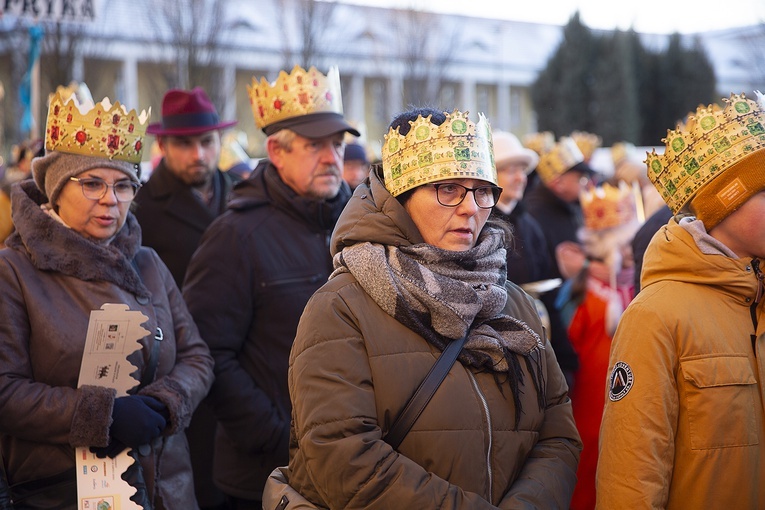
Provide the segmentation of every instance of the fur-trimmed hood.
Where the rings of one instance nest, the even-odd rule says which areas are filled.
[[[12,216],[16,230],[6,241],[6,246],[11,249],[28,253],[35,267],[41,270],[54,271],[86,281],[108,281],[138,296],[148,298],[152,295],[144,285],[131,263],[141,245],[141,229],[133,214],[128,212],[127,220],[109,245],[97,244],[80,235],[51,218],[40,206],[48,201],[32,180],[14,184],[11,191]]]

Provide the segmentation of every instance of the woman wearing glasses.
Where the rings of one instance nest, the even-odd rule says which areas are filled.
[[[289,468],[274,473],[265,493],[268,501],[284,481],[317,507],[382,509],[399,508],[567,508],[574,486],[580,445],[564,380],[531,299],[506,279],[506,249],[511,233],[488,219],[501,191],[497,186],[488,124],[483,116],[475,125],[465,113],[424,109],[405,112],[394,120],[383,147],[382,167],[371,171],[369,182],[358,187],[339,220],[332,239],[335,270],[328,283],[315,293],[303,313],[291,355],[289,381],[293,412]],[[447,344],[467,337],[455,364],[396,449],[386,441],[391,426]]]
[[[97,142],[102,134],[96,130],[60,141],[61,125],[66,122],[59,112],[71,104],[49,111],[45,156],[32,160],[33,179],[16,184],[11,193],[16,231],[6,240],[7,248],[0,252],[0,410],[0,450],[10,491],[17,508],[78,508],[74,447],[88,447],[100,457],[113,457],[129,447],[140,461],[141,470],[132,470],[129,481],[138,487],[137,499],[145,508],[196,509],[188,449],[184,433],[194,409],[207,392],[212,381],[212,359],[169,272],[154,251],[141,246],[141,231],[129,208],[140,185],[134,162],[126,159],[126,153],[108,154],[115,147]],[[136,385],[127,396],[116,397],[116,390],[96,385],[78,385],[90,315],[106,303],[123,304],[149,318],[141,326],[151,334],[139,340],[141,348],[128,357],[136,367]],[[93,156],[70,153],[73,140],[94,140]],[[121,132],[121,125],[108,132],[127,139],[135,133],[135,124]],[[130,159],[140,160],[140,138]],[[107,118],[118,122],[122,111]],[[73,126],[92,126],[94,121],[78,123]]]

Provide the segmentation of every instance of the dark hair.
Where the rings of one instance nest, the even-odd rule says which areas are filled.
[[[446,116],[444,112],[438,109],[431,107],[413,107],[395,116],[389,125],[389,129],[394,129],[399,128],[399,133],[404,136],[409,133],[411,126],[410,122],[414,122],[420,116],[424,118],[430,117],[430,122],[437,126],[443,124],[446,120]],[[397,196],[396,199],[404,206],[417,188],[413,188]]]
[[[440,125],[444,123],[446,119],[445,113],[438,109],[431,107],[416,107],[400,113],[395,116],[389,125],[389,129],[396,129],[398,126],[400,135],[407,135],[409,132],[411,127],[410,122],[414,122],[417,118],[421,116],[424,118],[431,116],[430,122],[435,125]]]

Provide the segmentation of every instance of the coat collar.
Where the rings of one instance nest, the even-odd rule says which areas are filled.
[[[151,296],[131,262],[140,248],[141,240],[141,229],[133,214],[129,212],[125,223],[109,245],[100,245],[89,240],[56,221],[41,209],[40,205],[47,201],[45,197],[37,188],[33,181],[28,180],[15,187],[12,192],[12,214],[16,230],[6,241],[6,246],[10,249],[27,253],[32,263],[38,270],[53,271],[85,281],[105,281],[110,282],[138,296],[147,298]]]
[[[142,192],[146,192],[154,199],[165,199],[164,209],[165,213],[191,226],[199,231],[204,231],[213,219],[222,211],[212,212],[196,197],[191,189],[171,173],[167,168],[163,159],[153,172],[148,182]],[[224,175],[217,168],[212,178],[216,196],[213,202],[225,204],[225,200],[220,200],[222,194],[227,194],[231,187],[226,185]]]

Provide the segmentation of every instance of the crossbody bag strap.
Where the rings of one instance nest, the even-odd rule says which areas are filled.
[[[154,379],[159,359],[159,353],[161,341],[164,339],[161,327],[157,326],[153,340],[148,362],[141,376],[139,388],[143,388],[152,383]],[[140,279],[143,279],[135,256],[131,261],[131,262]]]
[[[432,397],[450,370],[457,358],[466,340],[466,336],[448,344],[406,405],[391,427],[388,433],[383,439],[395,449],[397,449]]]

